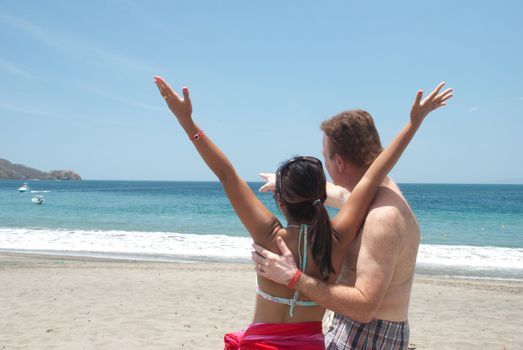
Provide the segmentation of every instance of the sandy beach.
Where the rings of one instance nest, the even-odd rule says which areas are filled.
[[[0,349],[223,349],[222,337],[225,332],[241,329],[249,323],[254,301],[254,272],[249,264],[199,263],[171,263],[104,260],[35,255],[0,253]],[[523,282],[439,278],[416,275],[410,310],[411,347],[418,349],[522,349],[523,345],[519,332],[523,324]]]

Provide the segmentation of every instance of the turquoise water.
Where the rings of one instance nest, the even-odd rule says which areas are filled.
[[[22,181],[0,181],[0,250],[56,252],[71,252],[90,255],[106,254],[168,259],[175,258],[237,260],[248,260],[250,239],[231,207],[219,183],[213,182],[67,181],[29,181],[32,193],[17,193]],[[425,268],[434,267],[441,271],[482,275],[523,278],[523,185],[468,185],[402,184],[400,186],[417,217],[422,231],[422,237],[418,265]],[[258,193],[258,197],[269,209],[280,217],[271,194]],[[35,205],[30,201],[34,195],[44,195],[45,205]],[[256,190],[262,183],[250,183],[251,188]]]
[[[423,243],[432,244],[441,244],[487,246],[523,248],[523,185],[458,185],[436,184],[404,184],[400,187],[415,213],[422,231]]]
[[[100,230],[149,231],[164,231],[203,234],[218,233],[236,236],[245,235],[245,231],[229,203],[219,183],[213,182],[151,182],[117,181],[82,181],[78,182],[60,181],[46,181],[28,182],[33,193],[18,193],[12,190],[19,187],[20,182],[0,181],[0,227],[36,227],[70,229]],[[32,205],[30,198],[35,195],[44,195],[46,202],[41,206]],[[276,209],[270,199],[266,204],[271,206],[271,210]],[[43,193],[36,193],[36,191],[50,191]]]

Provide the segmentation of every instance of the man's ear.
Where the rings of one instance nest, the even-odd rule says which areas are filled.
[[[339,173],[343,173],[345,170],[345,161],[337,152],[334,156],[334,161],[336,169]]]

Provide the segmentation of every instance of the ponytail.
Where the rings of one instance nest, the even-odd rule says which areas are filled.
[[[296,158],[289,163],[283,165],[285,172],[279,169],[277,173],[276,186],[276,192],[279,200],[286,205],[287,216],[299,221],[306,220],[311,222],[308,238],[308,244],[311,250],[313,259],[320,272],[322,279],[327,280],[331,273],[335,272],[332,263],[331,255],[333,243],[332,234],[332,227],[328,213],[323,204],[327,198],[326,189],[326,180],[320,160],[312,161],[305,157],[304,161],[296,160]]]
[[[324,280],[328,280],[331,273],[335,272],[332,263],[331,255],[332,249],[332,228],[329,216],[327,211],[322,202],[315,204],[314,202],[313,206],[314,214],[309,237],[310,241],[308,243],[310,244],[312,255],[316,265],[319,269],[321,275]]]

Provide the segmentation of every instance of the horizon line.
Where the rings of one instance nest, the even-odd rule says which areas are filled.
[[[0,181],[73,181],[103,181],[126,182],[186,182],[199,183],[197,182],[206,183],[219,183],[219,180],[158,180],[130,179],[90,179],[72,180],[50,179],[0,179]],[[519,182],[402,182],[398,181],[397,184],[410,185],[410,184],[429,185],[523,185],[523,181]],[[248,183],[264,183],[264,181],[256,180],[244,180]]]

